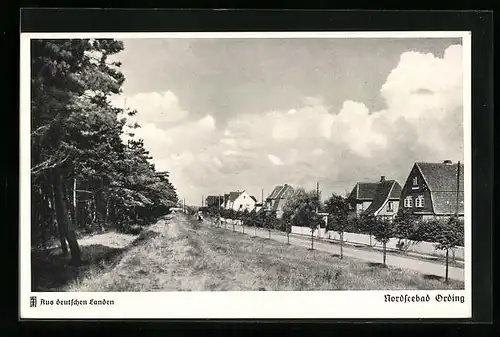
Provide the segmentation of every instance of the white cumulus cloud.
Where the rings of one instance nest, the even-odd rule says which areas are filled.
[[[283,165],[283,164],[282,160],[278,157],[274,155],[270,154],[268,154],[268,157],[272,164],[277,165]]]
[[[159,168],[170,171],[173,182],[181,194],[196,202],[203,195],[223,193],[238,189],[260,196],[261,187],[269,194],[274,185],[286,183],[313,189],[319,180],[325,194],[350,190],[355,182],[369,179],[375,181],[383,174],[389,179],[396,179],[402,184],[414,161],[440,161],[444,159],[463,160],[462,107],[462,46],[451,46],[445,52],[443,57],[410,51],[404,52],[380,89],[380,95],[386,100],[386,108],[373,112],[362,102],[357,102],[346,96],[340,110],[334,111],[317,98],[307,97],[301,105],[291,105],[285,109],[251,114],[234,114],[224,126],[219,126],[215,118],[210,114],[198,119],[189,118],[190,113],[183,111],[173,93],[154,94],[138,96],[126,100],[137,104],[139,122],[145,124],[137,132],[144,140]],[[163,111],[165,115],[152,112]]]
[[[151,92],[139,93],[129,96],[122,95],[112,97],[111,101],[116,106],[122,108],[124,107],[139,111],[136,118],[144,123],[165,123],[176,122],[185,118],[188,116],[188,112],[180,107],[177,96],[171,91],[166,91],[162,92]]]

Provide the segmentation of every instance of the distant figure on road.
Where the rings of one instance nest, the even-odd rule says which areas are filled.
[[[203,216],[200,210],[197,214],[197,220],[199,221],[203,221]]]

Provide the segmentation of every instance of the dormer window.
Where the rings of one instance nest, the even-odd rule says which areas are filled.
[[[412,207],[412,198],[411,196],[407,196],[404,200],[404,207],[408,208]]]
[[[423,195],[419,195],[416,199],[416,203],[415,201],[416,207],[421,208],[425,207],[424,206],[424,197]]]
[[[418,177],[414,177],[413,179],[412,190],[417,190],[419,188],[418,183]]]

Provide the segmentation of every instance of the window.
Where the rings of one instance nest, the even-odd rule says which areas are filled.
[[[411,196],[407,196],[404,200],[404,207],[412,207],[412,198]]]
[[[389,212],[393,212],[393,205],[391,201],[388,201],[387,206],[387,211]]]
[[[418,183],[418,177],[414,177],[413,179],[412,190],[417,190],[419,188]]]
[[[423,206],[424,208],[424,197],[423,195],[419,195],[416,199],[416,203],[415,201],[416,207],[422,208]]]

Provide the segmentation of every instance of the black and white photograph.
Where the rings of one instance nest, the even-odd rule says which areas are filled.
[[[470,312],[470,36],[469,32],[273,33],[201,33],[29,34],[22,38],[21,92],[21,132],[25,132],[22,160],[23,204],[21,239],[22,282],[30,301],[30,312],[52,318],[44,306],[61,315],[91,314],[94,309],[112,317],[130,292],[135,294],[123,312],[127,315],[152,314],[156,301],[180,301],[188,297],[189,308],[180,309],[180,317],[219,315],[217,308],[200,308],[202,299],[237,314],[237,300],[265,303],[264,295],[269,297],[269,308],[245,306],[249,317],[269,316],[278,303],[296,317],[301,303],[315,302],[322,317],[328,317],[328,296],[339,296],[338,302],[349,302],[349,296],[374,296],[365,305],[355,304],[342,309],[345,315],[377,315],[378,307],[367,304],[377,298],[395,315],[461,316]]]

